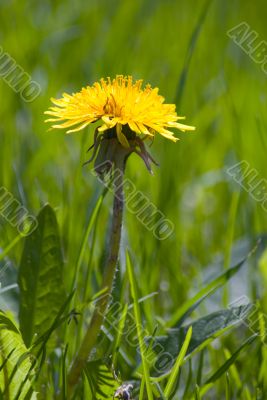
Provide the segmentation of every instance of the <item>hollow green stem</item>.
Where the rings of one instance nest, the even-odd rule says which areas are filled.
[[[81,344],[80,348],[68,374],[68,391],[70,395],[78,382],[88,358],[96,343],[98,334],[103,323],[104,318],[110,298],[109,294],[111,293],[118,257],[120,244],[123,210],[123,179],[125,164],[125,160],[123,156],[117,163],[113,183],[114,191],[113,214],[111,231],[108,243],[109,243],[108,255],[103,279],[102,288],[106,290],[104,295],[98,301],[91,320]]]

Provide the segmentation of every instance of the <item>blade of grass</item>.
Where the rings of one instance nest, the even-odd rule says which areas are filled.
[[[113,364],[114,368],[116,369],[117,360],[118,354],[119,346],[123,333],[127,316],[128,306],[128,304],[126,303],[123,308],[121,316],[119,322],[118,329],[114,344],[113,355],[112,354]]]
[[[31,351],[40,344],[40,348],[38,349],[28,373],[18,389],[18,396],[19,396],[24,386],[38,362],[39,358],[41,358],[40,364],[39,364],[37,372],[34,377],[35,381],[37,380],[45,361],[46,355],[46,345],[50,337],[56,328],[68,319],[70,315],[64,316],[63,314],[68,307],[74,294],[74,292],[70,293],[66,300],[60,309],[50,328],[31,345]],[[19,397],[15,399],[18,400]]]
[[[73,278],[72,283],[72,290],[75,288],[79,274],[79,273],[84,257],[87,247],[88,240],[93,227],[94,227],[96,221],[107,190],[108,189],[105,189],[99,198],[95,206],[89,219],[85,233],[83,239],[79,253],[79,256],[77,262],[76,267],[74,270]]]
[[[140,350],[145,381],[148,400],[153,400],[152,387],[151,387],[148,364],[145,355],[145,350],[146,350],[143,333],[142,326],[141,314],[138,299],[137,286],[133,270],[132,264],[128,250],[126,253],[126,262],[129,279],[130,283],[131,293],[133,299],[134,307],[134,312],[137,332]]]
[[[232,197],[229,214],[228,221],[228,227],[226,235],[225,257],[224,258],[224,268],[225,270],[229,269],[231,260],[231,255],[234,236],[235,225],[238,206],[240,193],[239,192],[235,192]],[[229,303],[228,297],[229,299],[228,287],[229,286],[225,285],[223,293],[223,303],[226,308]]]
[[[0,294],[2,294],[14,289],[15,289],[19,286],[16,284],[17,283],[13,284],[7,286],[2,289],[0,289]]]
[[[251,305],[246,305],[227,310],[221,310],[200,319],[192,323],[193,331],[191,342],[188,349],[187,354],[182,363],[190,359],[207,347],[213,341],[217,338],[222,336],[231,330],[235,326],[240,323],[241,319],[247,318],[251,309]],[[173,329],[168,336],[172,335],[172,340],[168,343],[170,337],[165,341],[160,342],[164,349],[173,355],[175,350],[174,341],[180,329],[185,329],[185,328]],[[172,371],[168,370],[167,372],[159,376],[150,378],[152,382],[159,382],[168,377]],[[206,335],[205,330],[206,325],[209,329],[208,335]],[[215,323],[211,330],[211,320]],[[177,355],[180,350],[180,346],[179,348],[175,354]],[[224,324],[221,317],[224,316]],[[199,343],[194,343],[196,339]],[[221,319],[217,319],[219,315]],[[171,346],[168,346],[170,342]]]
[[[193,32],[191,36],[184,64],[180,77],[176,92],[175,103],[177,104],[177,108],[181,107],[180,106],[183,94],[187,79],[189,69],[192,57],[199,37],[201,30],[203,26],[212,0],[207,0],[199,17]]]
[[[201,399],[208,391],[214,387],[214,383],[210,383],[210,384],[205,385],[201,388],[199,388],[199,395]]]
[[[9,359],[12,355],[15,350],[15,349],[16,348],[12,349],[5,359],[4,358],[3,362],[0,366],[0,373],[2,370],[5,366]]]
[[[262,343],[261,350],[262,355],[262,359],[260,369],[258,380],[262,383],[264,387],[267,387],[267,348],[265,344],[266,344],[266,320],[265,322],[266,317],[259,308],[258,316],[259,322],[259,332]]]
[[[204,351],[203,349],[200,353],[199,362],[197,373],[197,385],[199,386],[201,385],[203,369],[204,361]]]
[[[195,400],[201,400],[201,395],[200,394],[199,387],[200,386],[196,385],[195,392]]]
[[[182,363],[186,354],[192,335],[192,327],[189,327],[183,344],[175,363],[172,369],[172,371],[168,381],[165,389],[164,394],[167,399],[169,398],[175,385],[176,380]]]
[[[21,239],[23,239],[23,236],[19,234],[20,235],[17,235],[13,241],[1,252],[0,257],[0,261],[6,257],[8,253],[12,250]]]
[[[258,336],[258,334],[253,334],[255,335],[250,336],[233,354],[209,379],[204,383],[207,384],[214,382],[222,376],[225,372],[229,370],[229,369],[235,361],[237,357],[238,357],[242,350],[248,346],[253,343]]]
[[[209,283],[194,296],[187,301],[176,311],[172,317],[166,324],[166,329],[177,325],[181,325],[184,320],[193,312],[202,301],[221,287],[230,279],[237,273],[242,266],[254,252],[256,248],[256,246],[249,254],[233,267],[230,268],[226,271],[220,275],[211,282]]]
[[[67,393],[66,376],[66,361],[68,349],[68,344],[67,344],[64,350],[62,360],[62,400],[66,400],[67,398]]]
[[[243,389],[242,395],[245,395],[245,400],[252,400],[252,397],[250,392],[247,386],[245,386],[244,391]]]
[[[187,381],[185,387],[185,389],[183,395],[183,400],[185,400],[187,399],[187,395],[192,385],[193,372],[192,367],[192,361],[193,360],[189,359],[189,370],[187,375],[188,375]]]
[[[160,396],[160,400],[167,400],[165,396],[159,383],[157,382],[156,381],[153,385],[154,389],[157,389],[153,391],[155,392],[153,393],[157,396],[156,398],[158,398],[159,395]]]
[[[242,382],[241,380],[236,366],[233,364],[229,369],[230,374],[232,377],[235,383],[236,388],[241,389],[242,387]],[[225,347],[224,352],[226,359],[228,359],[232,356],[231,355],[228,349],[226,348]]]
[[[83,302],[86,302],[86,300],[89,294],[89,291],[91,287],[90,282],[92,271],[93,256],[96,243],[96,238],[97,226],[98,218],[96,218],[95,224],[93,228],[92,235],[92,237],[90,249],[89,260],[87,265],[86,274],[84,282],[85,282],[84,287],[85,285],[83,292]]]
[[[139,400],[143,400],[145,387],[145,379],[143,374],[143,378],[142,376],[141,382],[139,394]]]
[[[227,400],[231,400],[231,388],[230,383],[229,374],[227,371],[226,376],[225,391],[225,399]]]

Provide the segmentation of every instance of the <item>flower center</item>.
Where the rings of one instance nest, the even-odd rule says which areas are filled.
[[[107,100],[103,108],[104,112],[109,115],[116,117],[121,115],[121,108],[123,107],[118,108],[114,97],[111,93],[107,98]]]

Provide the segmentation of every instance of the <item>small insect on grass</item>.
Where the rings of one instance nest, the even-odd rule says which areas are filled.
[[[118,398],[116,399],[125,400],[132,400],[131,397],[131,393],[133,389],[133,385],[131,384],[124,384],[118,388],[115,393],[113,397],[113,399]]]

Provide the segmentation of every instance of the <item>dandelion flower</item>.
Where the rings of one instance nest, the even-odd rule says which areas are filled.
[[[49,108],[46,112],[50,117],[46,122],[53,122],[52,128],[59,129],[67,129],[67,133],[77,132],[83,129],[90,124],[95,122],[100,121],[100,125],[96,128],[95,141],[95,154],[102,139],[116,139],[122,147],[136,152],[138,146],[140,155],[148,163],[147,154],[145,154],[141,141],[148,138],[154,138],[155,134],[157,133],[174,142],[178,140],[170,129],[178,129],[182,131],[191,131],[196,128],[177,122],[185,118],[177,115],[174,104],[168,104],[164,103],[164,98],[158,94],[158,88],[152,88],[149,84],[143,88],[143,80],[138,80],[134,82],[131,76],[125,77],[121,75],[117,75],[115,79],[102,79],[91,86],[87,86],[80,91],[71,95],[64,92],[62,99],[50,99],[55,106]]]

